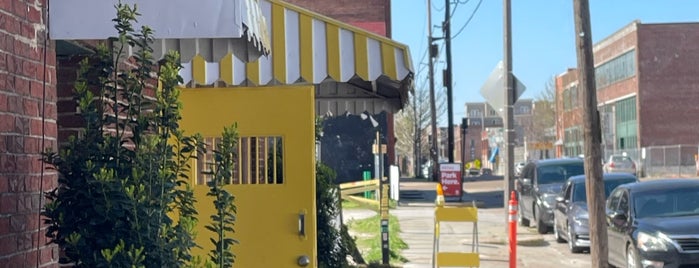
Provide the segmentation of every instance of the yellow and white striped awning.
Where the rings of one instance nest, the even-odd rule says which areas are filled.
[[[329,79],[336,82],[347,82],[354,78],[366,81],[375,81],[380,78],[388,79],[404,88],[406,79],[412,79],[413,70],[408,47],[384,37],[278,0],[259,0],[259,6],[266,21],[271,40],[271,53],[266,57],[261,57],[258,61],[246,63],[234,54],[213,52],[214,60],[208,60],[209,56],[197,55],[187,62],[183,61],[183,68],[180,73],[187,85],[193,87],[204,85],[253,86],[305,83],[318,84]],[[408,87],[412,90],[412,82]]]

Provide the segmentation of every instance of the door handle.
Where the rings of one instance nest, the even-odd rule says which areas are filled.
[[[306,223],[305,214],[306,213],[305,210],[303,210],[299,212],[298,219],[298,232],[299,236],[305,237],[306,236],[305,227]]]

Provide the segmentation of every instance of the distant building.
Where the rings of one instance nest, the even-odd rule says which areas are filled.
[[[468,162],[478,159],[485,163],[491,155],[494,148],[493,144],[499,144],[503,142],[504,136],[502,136],[503,120],[495,110],[490,105],[485,102],[470,102],[465,104],[465,108],[468,121],[468,129],[465,138],[465,160]],[[517,147],[524,146],[525,140],[524,126],[530,124],[533,113],[533,99],[520,99],[515,103],[513,111],[514,115],[515,143]],[[514,156],[517,162],[524,159],[524,154]],[[486,131],[491,128],[491,131]]]
[[[636,159],[640,159],[641,155],[639,148],[662,145],[695,144],[699,143],[699,104],[699,71],[696,67],[699,59],[699,23],[678,23],[644,24],[639,21],[634,21],[593,46],[598,106],[602,128],[602,146],[605,156],[615,152],[625,152]],[[557,138],[556,147],[558,156],[571,156],[583,154],[582,89],[578,87],[577,69],[570,69],[556,77],[556,105],[557,115],[556,134]]]

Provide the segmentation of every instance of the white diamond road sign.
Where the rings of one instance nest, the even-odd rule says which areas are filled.
[[[481,88],[481,94],[495,111],[503,118],[506,112],[505,110],[506,104],[506,90],[504,87],[505,72],[503,63],[501,60],[491,73]],[[526,88],[513,74],[515,96],[514,103],[519,98],[526,89]]]

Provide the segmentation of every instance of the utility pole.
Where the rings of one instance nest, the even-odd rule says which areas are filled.
[[[448,115],[448,159],[450,163],[454,163],[454,138],[453,115],[452,71],[451,48],[451,29],[450,23],[451,17],[450,0],[445,0],[445,19],[443,25],[444,35],[446,50],[446,57],[447,65],[444,76],[444,83],[446,87],[447,93]]]
[[[587,200],[589,209],[590,237],[591,242],[590,246],[592,267],[606,267],[608,263],[608,245],[604,203],[605,199],[604,183],[602,179],[601,156],[601,130],[597,106],[593,51],[592,48],[589,4],[588,0],[574,0],[574,12],[578,74],[578,83],[582,90],[583,108],[585,173],[588,177],[586,185]]]
[[[511,27],[511,0],[504,0],[503,5],[504,20],[503,25],[503,31],[504,57],[503,62],[505,74],[504,89],[506,93],[506,104],[505,102],[506,111],[504,121],[505,132],[506,154],[504,181],[504,205],[509,204],[510,192],[513,188],[514,174],[513,166],[514,158],[514,144],[515,136],[513,118],[513,107],[515,98],[514,96],[515,92],[513,87],[512,62],[512,50]],[[508,216],[506,212],[506,221]]]
[[[431,129],[431,145],[430,154],[433,165],[432,174],[432,181],[438,181],[438,150],[436,105],[435,95],[434,78],[434,60],[438,53],[437,46],[433,44],[431,10],[431,0],[427,0],[428,20],[428,28],[429,70],[430,96]]]

